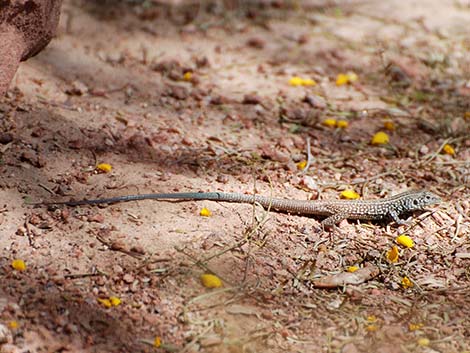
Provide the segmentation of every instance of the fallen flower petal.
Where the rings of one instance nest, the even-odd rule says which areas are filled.
[[[357,271],[358,269],[359,271],[359,267],[355,266],[349,266],[347,269],[348,272],[353,273]]]
[[[349,81],[348,76],[345,74],[340,73],[340,74],[337,75],[336,81],[336,85],[339,86],[347,84]]]
[[[305,160],[302,161],[297,163],[297,169],[300,170],[304,170],[307,164],[307,161]]]
[[[347,128],[349,124],[348,121],[344,120],[338,120],[336,126],[339,128]]]
[[[191,81],[192,77],[192,72],[188,71],[189,72],[185,72],[183,76],[183,80],[186,81]]]
[[[442,149],[442,150],[445,154],[452,155],[452,156],[455,155],[455,151],[453,147],[451,145],[447,144],[445,144]]]
[[[111,172],[112,170],[112,166],[109,164],[105,163],[101,163],[97,165],[96,169],[102,172],[107,173]]]
[[[20,271],[25,271],[26,269],[26,265],[24,261],[20,259],[16,259],[12,261],[11,265],[15,270]]]
[[[352,72],[348,72],[346,75],[348,79],[348,83],[350,83],[354,82],[358,80],[358,75],[356,73]]]
[[[337,123],[336,119],[329,118],[322,121],[323,125],[330,127],[336,127]]]
[[[310,79],[303,79],[302,84],[304,86],[315,86],[316,84],[316,82],[314,80]]]
[[[389,141],[389,136],[384,132],[377,132],[372,138],[371,140],[371,144],[374,145],[387,144]]]
[[[429,346],[430,342],[431,341],[427,338],[419,338],[417,342],[419,346],[426,347],[424,346]]]
[[[106,298],[97,298],[97,301],[105,307],[108,308],[112,307],[112,304],[110,300]]]
[[[119,306],[122,302],[122,300],[118,297],[112,296],[108,298],[110,299],[109,300],[113,307],[114,306]]]
[[[340,195],[341,197],[341,198],[350,200],[359,199],[360,195],[353,190],[349,189],[342,191]]]
[[[404,276],[401,282],[402,287],[406,289],[413,287],[414,284],[413,283],[409,278],[405,276],[405,278]]]
[[[204,207],[204,208],[201,209],[200,214],[201,216],[206,217],[210,217],[212,214],[212,212],[208,209]]]
[[[13,330],[17,329],[19,327],[19,323],[17,321],[13,320],[11,321],[9,321],[8,324],[9,328]]]
[[[209,288],[218,288],[222,286],[223,284],[220,278],[212,274],[205,274],[201,275],[200,279],[204,287]]]
[[[298,86],[302,85],[303,80],[301,80],[303,79],[297,76],[295,76],[289,79],[289,85],[294,86]]]
[[[416,324],[410,323],[409,326],[408,325],[410,331],[415,331],[420,329],[425,325],[422,323],[418,323]]]
[[[414,246],[414,242],[413,241],[409,236],[405,235],[401,235],[396,238],[397,243],[398,243],[408,248],[412,248]]]
[[[394,263],[398,261],[399,255],[398,247],[397,246],[393,246],[391,250],[387,252],[387,259],[392,263]]]
[[[385,121],[384,124],[384,129],[391,131],[394,131],[395,129],[395,124],[391,121]]]

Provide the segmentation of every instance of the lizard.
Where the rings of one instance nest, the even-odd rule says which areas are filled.
[[[423,210],[428,206],[441,203],[441,198],[433,193],[425,190],[410,190],[393,196],[375,200],[294,200],[268,197],[254,194],[226,193],[222,192],[198,192],[164,193],[141,194],[95,199],[87,199],[75,201],[65,201],[36,203],[36,205],[63,205],[72,206],[106,204],[143,200],[207,200],[236,203],[259,204],[267,209],[282,212],[325,217],[322,223],[322,227],[332,227],[345,219],[360,220],[393,220],[400,226],[408,223],[398,217],[403,214]]]

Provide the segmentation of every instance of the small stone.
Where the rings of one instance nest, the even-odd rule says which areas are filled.
[[[14,342],[13,341],[12,335],[10,331],[5,325],[1,324],[0,325],[0,344],[10,343]]]
[[[227,184],[229,180],[228,176],[224,174],[219,174],[216,179],[219,182],[225,184]],[[0,225],[1,223],[1,217],[0,219]]]
[[[123,269],[120,265],[114,265],[112,268],[113,273],[118,274],[124,273],[123,272],[124,270]]]
[[[82,82],[77,80],[73,82],[72,81],[71,87],[68,89],[66,91],[67,94],[72,95],[80,96],[86,94],[88,91],[88,87]]]
[[[26,150],[28,151],[25,151],[21,154],[20,159],[21,161],[28,162],[33,166],[37,164],[37,156],[35,152],[31,150]]]
[[[216,95],[211,97],[210,102],[213,105],[221,105],[229,103],[229,100],[225,97],[220,95]]]
[[[324,109],[328,106],[327,105],[325,101],[322,97],[309,94],[308,94],[304,97],[303,101],[309,104],[311,107],[320,109]]]
[[[419,148],[419,153],[423,155],[425,155],[429,153],[429,149],[426,145],[422,145],[420,149]]]
[[[359,351],[356,346],[352,343],[350,342],[343,346],[341,350],[341,353],[359,353]]]
[[[170,86],[169,89],[168,95],[173,98],[180,100],[185,100],[188,98],[189,94],[188,89],[184,87],[180,86]]]
[[[113,64],[118,64],[123,62],[124,60],[124,59],[123,55],[119,52],[112,52],[107,54],[106,59],[107,62]]]
[[[20,226],[15,233],[15,234],[20,236],[24,236],[26,233],[27,232],[25,227],[21,226]]]
[[[306,44],[309,40],[309,36],[306,34],[302,34],[297,38],[297,42],[301,45]]]
[[[123,280],[126,284],[130,284],[134,282],[134,276],[128,273],[123,276]]]
[[[310,176],[304,176],[301,181],[301,184],[309,189],[313,191],[318,191],[319,189],[317,182]]]
[[[200,68],[206,67],[210,67],[210,63],[207,57],[205,56],[203,57],[197,58],[195,61],[197,67]]]
[[[222,344],[222,338],[218,336],[206,336],[208,337],[204,337],[199,340],[201,347],[209,347]]]
[[[247,42],[247,46],[257,49],[263,49],[265,46],[265,42],[263,39],[258,37],[253,37],[255,38],[250,38]]]
[[[0,133],[0,144],[7,144],[13,141],[13,135],[9,133]]]
[[[103,223],[105,219],[103,215],[98,213],[99,214],[95,214],[89,217],[88,216],[88,221],[91,222]]]
[[[124,242],[120,240],[116,240],[112,242],[110,246],[110,249],[116,251],[127,251],[127,246],[123,243]]]
[[[0,353],[19,353],[23,351],[18,347],[16,345],[10,344],[3,344],[0,349]]]
[[[181,142],[184,145],[188,146],[192,146],[194,143],[194,142],[191,138],[187,137],[184,137]]]
[[[259,96],[255,94],[246,94],[243,99],[243,104],[261,104],[262,102],[262,98]]]
[[[135,245],[131,247],[130,250],[132,252],[143,255],[146,253],[144,248],[142,246],[138,245]]]

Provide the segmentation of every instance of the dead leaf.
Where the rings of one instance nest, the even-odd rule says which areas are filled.
[[[373,278],[378,275],[380,271],[378,267],[374,265],[371,265],[360,269],[353,273],[349,272],[344,272],[333,275],[327,276],[313,282],[313,285],[318,288],[334,288],[342,286],[349,284],[353,284],[355,285],[363,283]]]
[[[257,317],[258,318],[260,318],[260,314],[259,309],[252,307],[236,304],[226,307],[225,311],[230,314],[239,315],[253,315]]]

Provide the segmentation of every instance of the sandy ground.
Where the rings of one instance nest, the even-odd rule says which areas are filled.
[[[470,352],[470,232],[468,196],[470,181],[470,4],[465,1],[231,1],[212,3],[94,2],[65,0],[57,38],[38,56],[21,65],[5,98],[0,99],[0,244],[2,248],[0,352],[378,352]],[[220,191],[263,194],[289,198],[338,198],[341,190],[354,189],[365,198],[382,198],[412,188],[426,188],[441,196],[445,202],[418,217],[408,226],[345,221],[330,233],[319,232],[319,219],[269,212],[253,206],[210,202],[134,202],[103,207],[50,208],[25,204],[29,202],[102,197],[138,193],[190,191]],[[361,284],[329,289],[314,288],[315,279],[346,272],[349,266],[376,266],[380,274]],[[408,234],[416,243],[410,250],[398,244],[399,260],[392,264],[386,256],[400,234]],[[204,273],[215,273],[225,285],[217,289],[203,288],[199,277]],[[391,143],[374,147],[369,141],[377,131],[386,131]],[[351,84],[336,85],[337,74],[354,72],[359,79]],[[297,163],[307,158],[307,139],[311,145],[312,164],[307,171],[298,170]],[[291,86],[288,81],[295,76],[316,80],[315,86]],[[347,128],[330,128],[323,123],[328,118],[347,120]],[[121,304],[107,308],[97,299],[120,298]],[[13,270],[13,259],[25,260],[26,271]],[[111,173],[96,171],[99,163],[111,164]],[[199,216],[204,206],[213,213],[210,217]],[[384,122],[393,122],[394,131],[384,130]],[[442,151],[445,144],[453,147],[455,154]],[[403,277],[410,278],[412,286],[403,285]]]

